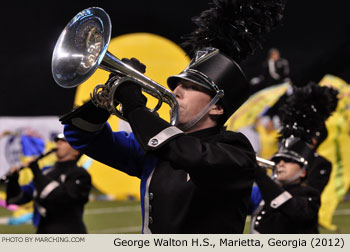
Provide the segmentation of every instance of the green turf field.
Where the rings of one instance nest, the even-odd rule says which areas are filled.
[[[89,233],[100,234],[129,233],[141,233],[141,224],[140,201],[91,201],[86,205],[84,219]],[[338,231],[333,232],[320,228],[320,233],[343,233],[350,234],[350,200],[339,204],[334,216],[333,223],[338,226]],[[0,233],[4,234],[15,233],[35,233],[35,230],[31,224],[17,225],[19,226],[0,225]],[[0,218],[11,216],[11,212],[4,208],[0,208]],[[248,217],[245,233],[249,233],[249,219]]]

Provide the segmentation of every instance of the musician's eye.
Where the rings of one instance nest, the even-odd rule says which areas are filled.
[[[183,88],[189,90],[194,90],[199,91],[199,89],[198,85],[192,84],[183,84]]]

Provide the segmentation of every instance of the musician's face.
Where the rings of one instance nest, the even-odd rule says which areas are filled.
[[[66,161],[75,160],[76,158],[79,154],[79,152],[71,147],[68,142],[67,142],[63,140],[58,140],[56,144],[57,145],[57,149],[56,154],[58,161],[63,162],[61,161]]]
[[[285,183],[296,182],[300,182],[300,179],[306,175],[305,169],[301,169],[303,168],[297,163],[293,162],[286,162],[288,161],[281,159],[283,160],[278,161],[277,166],[276,164],[277,170],[277,180],[283,184]]]
[[[271,54],[271,59],[275,60],[275,61],[279,59],[280,57],[280,55],[278,51],[273,51]]]
[[[178,102],[179,106],[179,121],[178,126],[179,128],[189,122],[197,115],[201,112],[206,105],[210,102],[212,98],[207,90],[203,87],[189,81],[181,80],[173,91],[174,94]],[[215,110],[210,110],[196,125],[197,129],[205,124],[209,121],[209,114],[211,115],[215,114]]]

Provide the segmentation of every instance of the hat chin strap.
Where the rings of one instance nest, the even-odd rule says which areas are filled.
[[[223,90],[219,90],[214,97],[202,110],[202,111],[197,114],[194,118],[183,126],[182,125],[181,130],[185,131],[185,132],[192,128],[195,124],[197,124],[200,119],[206,114],[207,114],[214,105],[222,98],[224,94]]]

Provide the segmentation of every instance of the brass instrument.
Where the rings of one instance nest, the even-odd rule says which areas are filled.
[[[277,173],[276,164],[275,162],[258,157],[256,157],[256,158],[258,165],[264,168],[272,170],[272,177],[275,178],[277,177]]]
[[[47,156],[52,153],[57,151],[57,148],[54,148],[45,153],[40,154],[39,156],[35,158],[32,162],[37,162],[41,159]],[[5,183],[9,182],[8,181],[8,178],[14,173],[10,171],[8,172],[0,178],[0,182]],[[16,170],[19,171],[27,167],[28,166],[21,166]]]
[[[158,111],[164,101],[171,107],[170,123],[176,126],[178,119],[178,104],[175,97],[170,91],[141,73],[129,66],[107,51],[111,35],[111,23],[109,15],[103,9],[96,7],[91,7],[80,12],[70,21],[61,34],[56,44],[52,58],[52,74],[54,79],[59,86],[66,88],[72,88],[77,86],[85,81],[99,68],[116,74],[117,77],[108,82],[106,85],[97,85],[93,91],[92,100],[95,105],[105,108],[111,113],[126,121],[121,111],[117,109],[118,103],[115,105],[114,95],[119,85],[124,82],[130,80],[140,85],[143,91],[158,99],[158,104],[152,109],[148,109],[152,112]]]

